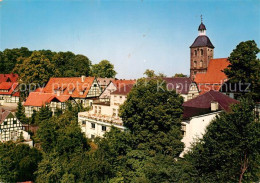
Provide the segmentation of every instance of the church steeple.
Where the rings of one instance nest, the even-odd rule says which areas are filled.
[[[199,36],[204,35],[206,35],[206,27],[203,23],[203,19],[201,14],[201,24],[200,24],[198,29],[199,33]]]
[[[200,24],[198,29],[199,33],[199,36],[198,36],[190,47],[190,75],[191,79],[194,79],[196,74],[199,73],[205,73],[207,70],[210,59],[212,59],[214,54],[214,47],[210,40],[206,35],[206,27],[203,23],[202,16],[201,14],[201,24]]]

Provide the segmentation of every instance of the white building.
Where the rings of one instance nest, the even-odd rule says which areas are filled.
[[[217,91],[212,90],[199,96],[198,97],[188,101],[183,104],[184,110],[182,125],[183,138],[182,141],[185,145],[185,148],[181,156],[190,149],[191,145],[199,138],[202,138],[208,125],[209,125],[211,121],[215,119],[215,118],[220,112],[224,111],[228,111],[231,109],[229,108],[231,104],[237,103],[239,102]]]
[[[110,94],[110,101],[102,101],[98,100],[93,102],[92,108],[90,111],[86,112],[80,112],[78,115],[78,119],[83,133],[85,133],[87,137],[92,139],[98,136],[101,137],[103,136],[105,132],[110,130],[111,126],[117,127],[118,128],[122,130],[123,130],[127,129],[123,126],[123,122],[119,116],[119,107],[125,102],[127,98],[127,94],[131,91],[133,85],[127,85],[124,87],[122,87],[118,89]]]

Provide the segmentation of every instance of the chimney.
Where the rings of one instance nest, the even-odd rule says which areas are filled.
[[[216,101],[211,101],[211,111],[217,111],[219,108],[219,103]]]
[[[87,76],[82,75],[81,78],[81,82],[84,82],[86,77]]]

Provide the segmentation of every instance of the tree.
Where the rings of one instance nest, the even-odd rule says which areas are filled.
[[[0,181],[3,182],[21,182],[31,180],[29,181],[34,181],[35,179],[34,173],[37,169],[38,163],[41,160],[42,156],[40,152],[36,149],[35,148],[31,148],[27,145],[23,144],[16,144],[12,142],[9,142],[5,143],[0,143]]]
[[[237,45],[236,49],[233,50],[228,59],[229,63],[230,63],[228,67],[224,71],[224,72],[230,80],[232,83],[236,83],[240,82],[245,83],[251,83],[250,87],[251,93],[255,101],[260,101],[260,74],[259,70],[260,66],[260,61],[257,57],[257,55],[260,51],[256,44],[254,40],[250,41],[242,42]]]
[[[37,177],[36,182],[68,182],[66,181],[74,182],[85,182],[86,179],[85,174],[86,168],[85,162],[89,162],[87,160],[86,153],[90,148],[87,140],[79,127],[77,119],[73,112],[67,111],[61,115],[57,117],[55,116],[47,120],[40,124],[39,130],[37,132],[37,138],[39,141],[42,149],[44,153],[43,156],[43,160],[39,164],[38,170],[36,173]]]
[[[0,73],[6,73],[4,74],[11,73],[17,62],[17,59],[21,57],[29,57],[31,55],[31,51],[28,50],[28,48],[22,47],[21,48],[7,49],[6,49],[2,52],[0,52]]]
[[[172,77],[176,78],[181,77],[187,77],[187,75],[185,75],[182,73],[177,73]]]
[[[92,72],[93,76],[97,77],[108,78],[114,78],[116,75],[117,74],[115,70],[114,69],[114,65],[110,63],[110,62],[106,60],[103,60],[97,64],[94,64],[92,67]]]
[[[24,124],[28,123],[28,120],[25,115],[25,110],[23,105],[22,104],[21,100],[20,98],[18,104],[17,108],[17,112],[15,113],[17,118],[20,122]]]
[[[19,75],[22,82],[26,84],[30,84],[34,83],[38,85],[39,86],[37,87],[42,86],[48,82],[49,78],[53,76],[57,72],[53,64],[51,64],[50,60],[45,56],[38,51],[34,51],[30,57],[29,58],[25,58],[21,63],[22,64],[18,64],[15,69]]]
[[[247,99],[243,99],[240,104],[237,104],[232,107],[232,111],[228,113],[222,113],[214,120],[211,123],[208,127],[206,132],[202,139],[197,143],[185,157],[186,161],[192,164],[193,168],[197,170],[198,176],[197,174],[198,179],[196,182],[249,182],[255,182],[259,181],[260,169],[260,149],[258,148],[260,144],[260,123],[259,118],[256,118],[254,112],[254,103]]]
[[[144,75],[145,75],[149,78],[155,77],[156,75],[154,70],[146,69],[145,73],[144,71]]]
[[[183,100],[181,96],[174,91],[168,91],[165,82],[160,79],[149,79],[148,81],[144,79],[138,79],[138,85],[133,87],[127,98],[126,102],[121,106],[120,111],[120,116],[121,116],[125,126],[129,129],[131,134],[133,135],[134,141],[137,144],[132,149],[145,149],[153,153],[159,153],[171,155],[177,158],[182,151],[184,146],[181,141],[182,137],[181,132],[181,116],[183,111],[182,106]]]
[[[39,111],[38,116],[39,123],[40,123],[51,118],[52,116],[52,112],[49,107],[50,106],[42,106]]]
[[[38,51],[34,51],[30,57],[26,58],[20,58],[18,59],[18,63],[15,68],[14,72],[18,73],[21,80],[21,83],[20,83],[23,87],[22,91],[23,95],[27,96],[30,91],[28,90],[33,90],[39,87],[42,87],[48,82],[49,78],[57,74],[57,72],[54,66],[46,56],[42,54]]]

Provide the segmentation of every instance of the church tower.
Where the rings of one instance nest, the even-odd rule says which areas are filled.
[[[214,47],[210,40],[206,35],[206,28],[202,21],[202,15],[201,18],[201,23],[199,26],[198,30],[199,34],[198,36],[190,47],[190,77],[193,81],[195,76],[198,73],[205,73],[207,70],[210,59],[212,59],[214,54]]]

